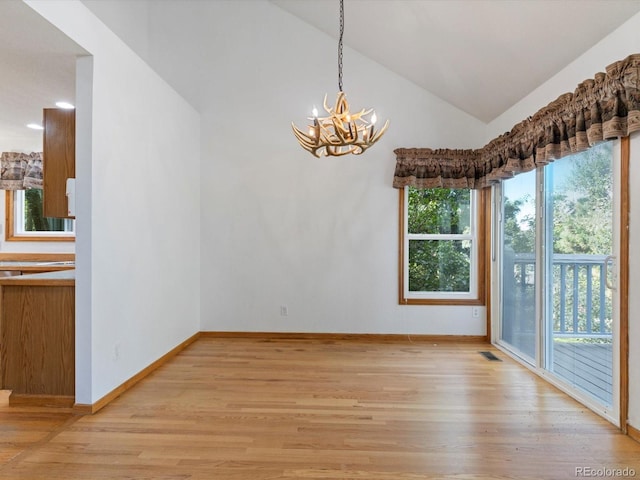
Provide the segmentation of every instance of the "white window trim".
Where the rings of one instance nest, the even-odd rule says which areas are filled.
[[[24,208],[25,206],[24,190],[17,190],[13,192],[14,196],[14,223],[13,228],[15,236],[24,237],[75,237],[75,221],[72,219],[65,219],[65,224],[71,228],[69,231],[25,231],[25,226],[24,222],[25,214]]]
[[[478,190],[471,190],[470,203],[470,234],[410,234],[408,231],[408,209],[409,196],[408,187],[404,187],[404,216],[403,220],[404,236],[403,256],[404,282],[404,298],[411,300],[415,299],[452,300],[476,300],[478,297],[478,227],[477,223],[478,215]],[[467,240],[471,242],[470,255],[470,277],[469,292],[417,292],[409,290],[409,242],[412,240]]]

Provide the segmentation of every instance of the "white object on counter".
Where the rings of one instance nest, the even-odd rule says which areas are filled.
[[[75,178],[67,178],[66,183],[66,190],[67,202],[68,216],[75,217]]]

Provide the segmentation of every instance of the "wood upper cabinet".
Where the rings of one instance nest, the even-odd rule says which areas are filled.
[[[68,214],[66,191],[66,178],[75,178],[75,110],[55,109],[43,109],[43,124],[44,128],[43,141],[43,186],[44,190],[43,201],[43,213],[45,217],[70,218]]]

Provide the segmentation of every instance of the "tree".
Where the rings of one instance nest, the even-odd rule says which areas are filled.
[[[608,255],[611,251],[613,227],[612,223],[611,204],[613,196],[611,150],[611,143],[605,143],[546,167],[545,171],[550,177],[554,175],[560,180],[556,185],[548,185],[548,191],[552,196],[553,232],[547,232],[553,236],[553,254],[580,254],[587,257],[593,255]],[[572,317],[573,311],[577,309],[579,331],[586,331],[587,318],[591,318],[593,328],[599,328],[602,315],[609,332],[612,319],[612,306],[610,292],[606,291],[603,305],[599,295],[592,294],[590,301],[586,301],[588,281],[594,293],[600,290],[600,263],[588,265],[578,260],[576,264],[567,263],[562,267],[555,262],[552,274],[554,330],[560,329],[561,308],[565,313],[565,317]],[[506,199],[504,203],[504,220],[505,256],[521,253],[531,253],[535,251],[535,215],[522,216],[522,209],[530,200],[527,196],[513,200]],[[512,272],[505,270],[505,281],[509,280],[523,288],[514,291],[514,295],[526,294],[533,299],[534,288],[527,290],[522,271],[517,269]],[[534,314],[519,311],[513,313],[514,318]],[[516,300],[520,308],[532,302]],[[577,280],[578,290],[574,296],[573,280]],[[559,291],[565,291],[564,301],[561,305]],[[586,311],[589,304],[592,311]]]
[[[535,215],[521,215],[522,206],[532,201],[531,197],[528,195],[522,198],[514,200],[505,198],[503,208],[504,234],[505,242],[508,243],[515,253],[531,253],[535,251]]]
[[[409,240],[409,291],[469,291],[470,283],[470,242],[461,240]],[[420,190],[409,187],[408,212],[408,233],[413,234],[461,234],[470,232],[470,189],[430,189]]]
[[[59,218],[43,217],[43,189],[24,189],[24,231],[31,232],[59,231],[63,232],[66,231],[65,226],[65,219]]]
[[[604,143],[571,158],[571,170],[562,183],[555,188],[554,196],[553,227],[553,251],[558,254],[607,255],[611,253],[613,229],[613,221],[611,208],[613,195],[611,151],[611,143]],[[588,315],[592,318],[593,328],[599,328],[602,314],[608,332],[612,322],[612,302],[610,291],[606,291],[603,305],[599,295],[594,295],[591,300],[591,311],[587,312],[586,290],[588,282],[588,271],[592,269],[591,286],[596,293],[601,288],[599,271],[606,265],[582,266],[567,266],[566,282],[571,282],[577,276],[579,295],[574,295],[573,289],[568,288],[564,307],[556,297],[554,308],[557,312],[562,306],[569,312],[578,311],[579,329],[585,332]],[[558,292],[562,288],[559,267],[554,273],[554,289]],[[554,315],[555,322],[559,325],[558,315]]]
[[[45,217],[43,217],[42,194],[42,190],[38,189],[27,189],[25,192],[25,231],[45,231],[49,230],[49,226]]]
[[[553,213],[554,231],[554,253],[609,254],[611,249],[612,237],[612,227],[611,205],[612,199],[611,146],[608,142],[590,149],[571,159],[572,164],[570,173],[564,182],[556,188]]]

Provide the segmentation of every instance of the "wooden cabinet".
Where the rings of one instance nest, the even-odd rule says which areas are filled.
[[[0,279],[0,389],[12,390],[9,400],[10,405],[73,406],[75,395],[75,271],[64,271],[4,278]]]
[[[43,139],[43,180],[44,186],[43,211],[44,217],[69,218],[68,213],[66,191],[66,178],[75,178],[75,110],[55,109],[43,109],[43,124],[44,128]]]

